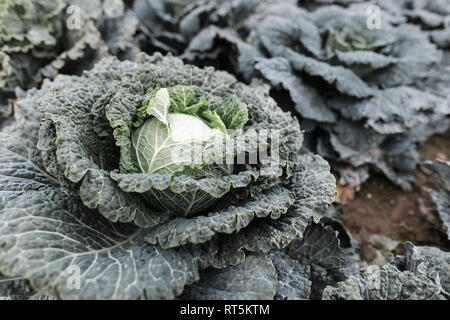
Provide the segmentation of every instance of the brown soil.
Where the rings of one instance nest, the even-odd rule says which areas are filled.
[[[448,134],[442,135],[438,135],[434,136],[429,139],[424,143],[418,146],[418,152],[422,160],[430,160],[438,158],[446,161],[450,161],[450,132],[446,133]]]
[[[338,186],[343,198],[354,198],[341,204],[343,213],[342,218],[343,222],[358,242],[363,246],[372,234],[378,234],[386,236],[394,240],[405,241],[411,241],[413,244],[435,246],[445,250],[450,250],[450,243],[441,230],[441,222],[436,213],[434,206],[428,193],[428,189],[434,189],[440,180],[434,173],[419,165],[415,174],[415,186],[412,191],[405,191],[397,187],[380,175],[373,175],[354,195],[344,187]],[[418,148],[422,160],[440,158],[444,160],[450,160],[450,136],[435,136]]]

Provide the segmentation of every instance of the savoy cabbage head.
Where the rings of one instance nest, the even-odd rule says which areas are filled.
[[[262,287],[261,297],[273,299],[278,278],[267,251],[286,247],[296,238],[301,237],[310,220],[318,221],[335,197],[335,181],[326,162],[318,156],[299,152],[303,136],[295,118],[281,110],[264,87],[250,87],[238,82],[228,73],[186,65],[178,58],[141,54],[135,62],[106,58],[81,76],[59,75],[53,82],[46,80],[41,88],[23,92],[16,104],[15,122],[0,134],[0,189],[2,196],[0,203],[0,272],[6,277],[25,278],[35,290],[63,298],[172,299],[182,294],[185,286],[200,280],[199,285],[228,280],[235,270],[250,280],[246,288],[237,280],[232,293],[249,294]],[[225,156],[236,159],[244,152],[248,156],[257,151],[258,162],[220,162],[209,146],[245,138],[250,148],[241,150],[237,142],[223,148]],[[82,288],[73,291],[66,283],[73,268],[79,268]],[[278,135],[269,137],[266,144],[255,140],[255,134],[263,130],[277,130]],[[198,148],[205,152],[208,161],[195,162],[186,154]],[[191,286],[186,295],[199,295],[198,290]],[[262,276],[254,278],[255,267]]]
[[[440,27],[445,19],[448,1],[377,1],[258,1],[187,1],[174,9],[175,0],[150,2],[141,0],[137,11],[139,28],[148,29],[151,36],[140,43],[142,49],[151,51],[155,43],[157,49],[181,54],[182,60],[199,65],[210,65],[233,72],[240,79],[248,83],[263,78],[269,81],[274,97],[283,97],[280,101],[284,105],[287,90],[307,133],[307,146],[333,162],[343,184],[358,185],[368,179],[370,170],[380,171],[395,183],[405,189],[411,188],[413,172],[419,158],[415,145],[424,141],[431,135],[444,132],[449,126],[449,96],[444,94],[450,83],[442,66],[446,57],[439,51],[426,27],[405,23],[417,20],[404,18],[409,11],[432,12],[440,17]],[[368,7],[375,4],[381,7],[381,29],[368,28]],[[178,42],[177,49],[170,45]],[[305,11],[302,6],[313,11]]]

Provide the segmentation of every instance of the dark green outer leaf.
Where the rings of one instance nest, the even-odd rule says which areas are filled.
[[[442,228],[443,232],[447,235],[447,239],[450,239],[450,192],[444,189],[440,189],[437,191],[431,190],[430,193],[432,199],[435,204],[440,218],[442,222]]]
[[[259,173],[250,171],[243,171],[237,174],[220,177],[204,178],[197,179],[189,176],[176,176],[169,174],[147,174],[143,173],[133,174],[123,174],[115,172],[111,172],[110,177],[117,182],[120,189],[126,192],[142,194],[156,207],[161,209],[169,207],[174,211],[183,213],[187,215],[202,209],[207,208],[206,204],[211,204],[233,189],[246,187],[257,179]]]
[[[302,117],[315,120],[321,122],[332,122],[336,121],[336,116],[333,112],[327,105],[324,100],[314,88],[304,84],[302,80],[292,73],[292,69],[288,60],[277,56],[276,58],[264,59],[259,62],[254,67],[261,72],[262,76],[268,80],[275,87],[281,84],[285,90],[288,90],[297,110]]]
[[[188,219],[180,218],[173,219],[154,228],[149,229],[145,231],[145,238],[149,243],[158,244],[164,248],[176,247],[188,243],[202,243],[208,241],[217,233],[223,233],[230,234],[230,237],[247,227],[255,218],[264,218],[279,219],[282,214],[286,213],[295,200],[289,191],[281,187],[275,187],[246,200],[237,206],[230,206],[223,210],[209,213],[207,216],[199,216]]]
[[[200,262],[200,251],[193,247],[185,247],[175,250],[164,250],[139,241],[135,228],[124,225],[115,225],[87,209],[65,189],[61,187],[34,164],[30,156],[34,147],[21,144],[10,135],[0,134],[2,139],[0,143],[1,153],[5,158],[0,164],[0,176],[8,178],[1,184],[0,219],[0,271],[10,276],[28,278],[35,289],[53,289],[59,298],[76,299],[135,299],[141,297],[157,299],[170,299],[180,294],[184,286],[198,279],[198,270]],[[81,289],[71,289],[67,284],[69,280],[71,267],[79,267]]]
[[[186,288],[182,297],[183,299],[206,300],[268,300],[274,298],[277,280],[274,268],[269,258],[264,255],[249,255],[244,262],[234,267],[230,267],[220,270],[207,270],[202,273],[200,281]]]
[[[435,123],[440,121],[444,123],[445,119],[450,115],[450,105],[447,100],[432,94],[409,87],[402,86],[378,91],[373,97],[362,100],[358,100],[347,97],[340,97],[330,100],[329,105],[347,118],[351,119],[355,122],[360,121],[365,121],[365,123],[378,133],[385,135],[403,133],[409,130],[417,130],[421,127],[433,127]]]
[[[309,265],[302,265],[297,261],[290,258],[284,251],[279,250],[275,250],[269,253],[269,256],[276,270],[278,282],[277,286],[275,300],[307,300],[310,298],[311,290],[311,283],[310,279],[311,273]]]
[[[273,249],[278,249],[287,247],[294,239],[301,237],[307,225],[310,217],[317,221],[325,214],[329,205],[335,200],[336,192],[336,184],[334,176],[330,172],[329,164],[319,156],[310,154],[306,154],[299,157],[299,164],[296,170],[293,174],[292,182],[286,187],[294,192],[296,200],[288,212],[276,220],[267,219],[258,219],[237,234],[231,237],[223,236],[223,240],[225,245],[231,248],[244,248],[247,250],[257,252],[267,252]]]
[[[420,246],[415,246],[410,242],[406,242],[402,244],[406,250],[406,269],[416,274],[423,274],[428,276],[431,278],[435,278],[438,276],[443,289],[447,295],[450,295],[450,253],[446,252],[434,247]]]
[[[440,293],[440,286],[426,276],[422,275],[413,276],[415,275],[407,270],[402,272],[393,265],[388,264],[383,267],[379,273],[379,286],[374,286],[372,280],[367,280],[367,276],[351,276],[348,280],[338,283],[336,287],[327,286],[323,293],[323,299],[328,300],[441,300],[445,298]]]

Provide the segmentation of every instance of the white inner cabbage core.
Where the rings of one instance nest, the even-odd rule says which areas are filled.
[[[224,134],[220,130],[215,128],[211,128],[205,123],[200,119],[194,116],[186,114],[180,113],[169,113],[168,116],[168,121],[171,134],[171,138],[176,142],[204,141],[208,141],[211,137]]]

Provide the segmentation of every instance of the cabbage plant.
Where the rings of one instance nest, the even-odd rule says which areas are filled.
[[[22,92],[16,103],[15,122],[0,133],[0,270],[3,279],[22,279],[32,286],[20,294],[37,291],[57,298],[106,299],[172,299],[182,294],[187,285],[186,297],[196,292],[193,283],[229,283],[233,291],[217,293],[222,297],[273,298],[276,294],[278,275],[267,252],[287,247],[294,239],[301,238],[310,221],[318,221],[335,197],[335,180],[326,161],[319,156],[300,152],[302,137],[298,121],[289,113],[283,112],[269,95],[266,87],[244,85],[226,72],[186,65],[180,59],[169,56],[140,54],[136,61],[119,62],[116,58],[105,58],[81,76],[58,75],[54,81],[45,80],[41,88]],[[254,137],[265,130],[277,132],[261,142]],[[189,156],[199,150],[205,157],[199,161]],[[210,152],[223,144],[223,153]],[[73,281],[73,274],[79,274],[79,281]],[[249,148],[241,149],[243,140]],[[220,156],[234,161],[221,161]],[[248,160],[256,153],[256,161]]]
[[[40,85],[44,78],[53,78],[59,73],[78,73],[84,69],[88,69],[97,59],[105,54],[105,48],[98,31],[93,23],[80,12],[73,12],[69,10],[66,1],[60,0],[0,0],[0,116],[12,108],[6,108],[8,99],[14,98],[14,92],[17,87],[25,89]]]
[[[219,28],[225,28],[234,26],[237,29],[244,24],[245,19],[257,4],[255,0],[161,0],[154,1],[146,0],[136,0],[133,4],[133,10],[139,21],[139,28],[145,37],[147,42],[146,47],[152,47],[158,50],[180,54],[193,38],[197,34],[210,26],[215,26]]]
[[[311,12],[301,9],[288,1],[269,6],[252,20],[253,30],[248,40],[266,57],[256,59],[255,69],[276,89],[288,91],[305,128],[315,137],[309,142],[310,147],[334,162],[344,184],[358,185],[369,177],[369,170],[374,169],[382,172],[393,182],[406,189],[410,188],[413,180],[412,173],[418,160],[415,145],[433,134],[445,132],[449,125],[450,104],[447,95],[435,92],[434,87],[448,87],[448,80],[442,77],[433,84],[431,71],[440,64],[442,53],[417,26],[406,24],[397,25],[388,19],[383,20],[381,29],[368,27],[367,6],[359,5],[346,8],[331,5],[321,7]]]

